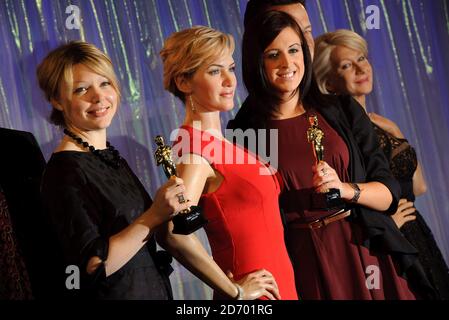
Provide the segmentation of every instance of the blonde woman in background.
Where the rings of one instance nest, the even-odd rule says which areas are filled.
[[[449,299],[449,272],[445,262],[430,230],[422,216],[414,206],[415,197],[425,193],[427,189],[424,176],[414,148],[410,145],[395,122],[373,112],[367,112],[367,97],[373,90],[373,70],[368,58],[368,44],[359,34],[349,30],[340,29],[336,31],[324,34],[317,38],[315,44],[315,58],[313,67],[320,91],[326,94],[349,95],[356,99],[372,121],[381,146],[389,162],[393,174],[400,184],[402,192],[397,211],[391,217],[405,236],[419,250],[419,258],[440,299]]]

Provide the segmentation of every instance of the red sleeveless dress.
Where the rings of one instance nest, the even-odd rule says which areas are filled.
[[[221,174],[224,179],[222,183],[216,191],[202,195],[199,204],[202,208],[205,216],[209,221],[205,228],[212,251],[213,258],[224,272],[231,271],[237,280],[258,269],[265,269],[273,275],[278,285],[280,293],[282,299],[291,300],[299,299],[296,292],[293,268],[287,252],[284,240],[284,232],[278,202],[278,198],[280,190],[276,176],[268,173],[268,168],[245,150],[228,142],[212,135],[207,132],[198,130],[188,126],[182,126],[178,133],[178,138],[173,147],[174,154],[180,156],[191,153],[200,155],[209,162],[213,169]]]

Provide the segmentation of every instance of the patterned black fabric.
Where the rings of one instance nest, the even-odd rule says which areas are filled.
[[[97,256],[106,261],[108,249],[108,241],[111,236],[118,233],[129,225],[147,209],[151,206],[152,201],[142,185],[122,158],[120,168],[110,167],[98,157],[89,152],[64,151],[53,154],[49,161],[43,178],[42,193],[44,204],[58,234],[67,264],[79,266],[81,273],[81,285],[80,296],[99,299],[171,299],[171,290],[165,269],[155,263],[156,244],[153,237],[118,271],[106,278],[104,265],[100,266],[92,277],[85,272],[88,260],[93,256]],[[108,156],[108,150],[101,150]]]
[[[440,251],[432,233],[421,214],[416,210],[416,220],[408,222],[402,226],[401,231],[409,241],[419,252],[418,257],[429,279],[435,288],[438,298],[447,300],[449,297],[449,270]],[[399,182],[402,190],[401,197],[413,202],[415,199],[413,192],[413,176],[418,164],[416,153],[413,147],[404,139],[398,139],[376,125],[374,127],[379,138],[379,142],[390,163],[390,167],[393,174]]]
[[[0,144],[2,151],[0,158],[0,184],[3,189],[7,204],[14,235],[23,258],[30,279],[33,298],[38,299],[58,299],[66,292],[65,283],[66,274],[61,259],[58,248],[58,243],[43,212],[40,199],[40,187],[42,174],[45,167],[45,160],[34,136],[29,132],[0,128]]]
[[[32,299],[31,285],[26,267],[15,236],[6,199],[0,185],[0,300],[15,300]]]

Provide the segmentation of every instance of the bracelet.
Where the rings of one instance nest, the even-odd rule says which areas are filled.
[[[238,293],[236,297],[234,297],[234,300],[243,300],[244,291],[242,287],[236,283],[234,283],[234,284],[238,291]]]
[[[354,190],[354,196],[348,201],[352,203],[357,203],[359,199],[361,192],[360,188],[359,187],[356,183],[348,183]]]

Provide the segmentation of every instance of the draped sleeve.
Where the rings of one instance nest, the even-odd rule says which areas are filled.
[[[106,278],[105,269],[103,263],[99,266],[94,274],[88,275],[86,271],[87,263],[91,257],[97,256],[103,261],[107,260],[108,248],[108,239],[101,237],[99,229],[99,218],[101,215],[101,207],[95,199],[95,195],[81,169],[75,161],[65,161],[65,163],[59,163],[51,168],[53,170],[47,170],[45,182],[42,187],[42,194],[44,205],[55,229],[67,262],[78,266],[83,277],[94,282]]]

